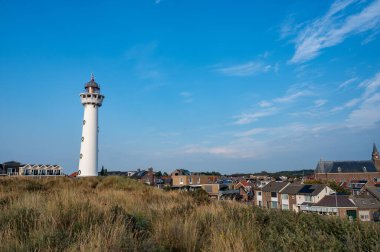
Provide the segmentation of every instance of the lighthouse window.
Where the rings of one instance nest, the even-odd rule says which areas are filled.
[[[83,155],[84,154],[80,154],[80,159],[82,159]]]
[[[84,121],[83,119],[83,125],[87,124],[86,123],[85,119]]]
[[[82,137],[81,139],[82,143],[84,141],[84,137]]]

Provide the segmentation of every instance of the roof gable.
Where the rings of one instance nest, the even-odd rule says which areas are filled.
[[[279,192],[290,183],[286,182],[279,182],[273,181],[269,183],[262,188],[262,191],[269,192]]]

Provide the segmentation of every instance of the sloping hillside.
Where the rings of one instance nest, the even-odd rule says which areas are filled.
[[[100,251],[281,251],[380,251],[380,226],[375,223],[352,223],[313,215],[303,214],[299,215],[287,212],[262,210],[232,202],[210,202],[202,193],[194,194],[161,191],[122,177],[82,178],[81,179],[59,178],[44,179],[0,178],[0,236],[2,240],[0,244],[0,251]]]

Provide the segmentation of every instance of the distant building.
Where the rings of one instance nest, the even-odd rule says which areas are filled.
[[[312,212],[324,215],[338,215],[342,219],[352,219],[352,220],[357,218],[357,207],[354,202],[349,196],[345,195],[327,195],[317,203],[310,205],[305,207],[302,211],[307,212]]]
[[[345,184],[350,188],[351,188],[353,182],[359,181],[366,181],[372,184],[376,183],[380,178],[380,162],[379,153],[375,144],[373,145],[372,160],[358,161],[319,161],[315,170],[315,179],[323,181],[334,181],[338,183]]]
[[[285,182],[280,182],[272,181],[265,186],[260,189],[255,191],[255,205],[261,207],[265,208],[280,209],[281,207],[281,200],[280,191],[290,184],[291,183]]]
[[[140,170],[135,173],[129,178],[134,179],[143,183],[153,186],[155,185],[155,176],[153,170],[153,168],[149,168],[148,170]]]
[[[63,175],[63,169],[60,165],[56,165],[34,164],[22,164],[18,162],[14,161],[10,161],[2,164],[0,164],[0,175],[17,176],[58,176]]]

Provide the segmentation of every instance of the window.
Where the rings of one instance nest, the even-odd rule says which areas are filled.
[[[262,201],[258,201],[258,206],[261,207],[262,207]]]
[[[183,184],[183,178],[180,178],[180,184]]]
[[[189,183],[192,184],[193,183],[193,179],[190,177],[189,179]]]
[[[289,210],[289,205],[287,204],[283,204],[282,206],[282,210]]]
[[[80,154],[80,159],[82,159],[83,155],[84,154]]]
[[[288,198],[288,194],[283,194],[281,195],[282,199],[287,200]]]
[[[305,196],[305,201],[310,202],[312,202],[312,196],[306,195]]]
[[[81,139],[82,143],[84,141],[84,137],[82,137]]]
[[[277,203],[278,202],[274,201],[272,202],[271,203],[271,208],[276,209],[277,207]]]
[[[262,194],[262,192],[260,191],[258,191],[258,196],[261,196]]]
[[[85,119],[84,121],[83,119],[83,125],[87,124],[86,123]]]
[[[342,172],[341,167],[338,167],[337,169],[340,174]]]
[[[275,192],[271,192],[271,197],[277,197],[277,193]]]

